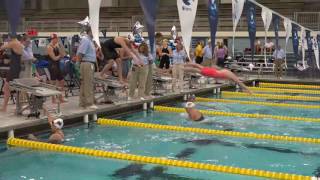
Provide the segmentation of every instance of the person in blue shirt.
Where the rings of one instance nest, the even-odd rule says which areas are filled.
[[[283,71],[283,66],[284,62],[285,54],[284,50],[282,49],[280,45],[279,45],[277,49],[275,50],[273,54],[274,62],[275,67],[274,68],[275,76],[279,79],[283,78],[282,77]]]
[[[184,74],[184,65],[186,61],[187,56],[185,52],[181,43],[178,43],[176,46],[176,50],[173,51],[173,53],[172,60],[173,58],[172,65],[173,63],[172,70],[173,80],[173,84],[172,88],[174,92],[181,92],[182,89],[183,91],[184,86],[183,82]],[[178,83],[178,89],[176,86]]]

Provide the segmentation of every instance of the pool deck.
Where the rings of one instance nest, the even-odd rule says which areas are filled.
[[[153,102],[154,104],[158,104],[168,102],[176,99],[182,100],[184,95],[189,94],[213,93],[213,89],[219,88],[223,88],[234,87],[229,83],[223,83],[221,84],[208,84],[198,89],[191,89],[186,91],[182,93],[168,93],[164,96],[154,97],[154,98],[142,101],[141,100],[127,101],[120,101],[114,104],[103,104],[99,105],[97,110],[82,109],[78,107],[78,96],[68,97],[68,103],[61,104],[61,116],[64,120],[65,124],[77,122],[82,122],[84,115],[89,115],[89,120],[93,120],[91,115],[96,114],[99,116],[112,116],[119,113],[133,110],[142,109],[144,103],[148,103]],[[40,119],[32,118],[27,119],[27,116],[16,116],[14,113],[15,106],[11,102],[7,113],[1,113],[0,124],[0,135],[1,133],[0,139],[6,138],[8,132],[12,130],[18,131],[24,129],[31,129],[37,126],[45,126],[47,123],[46,117],[40,116]],[[271,77],[270,78],[266,77],[262,78],[252,76],[245,81],[248,85],[253,81],[273,81],[285,83],[303,82],[304,84],[311,83],[320,83],[320,79],[316,80],[299,79],[291,78],[285,78],[282,80],[277,80]],[[46,103],[49,107],[55,106],[50,103],[48,99]]]

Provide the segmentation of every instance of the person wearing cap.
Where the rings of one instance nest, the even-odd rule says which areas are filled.
[[[60,46],[57,34],[54,33],[50,35],[51,41],[47,47],[48,58],[49,60],[49,64],[48,68],[50,75],[51,84],[55,85],[60,88],[60,90],[64,95],[64,77],[62,72],[60,68],[60,61],[65,55],[65,51],[64,53],[63,47]],[[61,103],[67,102],[66,101],[61,94],[59,97]],[[56,103],[55,97],[53,97],[52,100],[53,103]]]
[[[186,111],[190,120],[198,122],[203,121],[205,119],[203,115],[200,111],[195,108],[195,103],[191,102],[194,100],[190,99],[188,99],[190,100],[186,103],[185,108]]]
[[[48,121],[49,126],[50,124],[51,131],[51,135],[50,135],[48,140],[47,141],[48,143],[57,144],[62,144],[64,141],[64,134],[62,130],[64,123],[63,119],[59,118],[57,118],[53,117],[51,113],[44,107],[43,108],[46,115],[47,113]],[[28,137],[29,140],[38,141],[40,140],[32,134],[29,134]]]
[[[79,106],[85,109],[89,107],[91,109],[97,109],[97,107],[94,103],[95,99],[94,98],[94,68],[96,64],[96,54],[91,27],[87,26],[88,27],[85,27],[86,34],[82,37],[80,44],[77,51],[77,58],[80,62],[80,79],[81,83],[80,85]]]
[[[18,41],[16,36],[15,35],[11,35],[10,37],[10,41],[2,46],[0,47],[0,51],[3,50],[7,49],[11,50],[10,61],[10,68],[6,76],[5,82],[3,88],[4,95],[3,106],[1,110],[2,112],[6,112],[7,110],[7,106],[9,101],[10,93],[10,89],[9,82],[15,79],[19,78],[20,73],[21,69],[21,58],[23,51],[23,45]]]

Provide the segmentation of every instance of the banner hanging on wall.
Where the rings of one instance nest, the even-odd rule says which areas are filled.
[[[193,29],[194,22],[197,9],[198,1],[199,0],[177,0],[177,5],[179,14],[179,18],[181,27],[181,33],[184,45],[187,52],[188,57],[190,58],[190,48],[191,40]]]
[[[295,24],[292,23],[292,41],[293,49],[295,56],[297,62],[299,59],[299,38],[298,34],[299,26]]]
[[[234,45],[235,37],[235,33],[237,25],[240,19],[242,14],[245,1],[246,0],[232,0],[232,12],[233,28],[233,37],[232,50],[233,56],[234,58],[234,53],[235,49]]]
[[[264,24],[265,34],[265,44],[267,41],[267,33],[271,24],[272,20],[272,11],[270,9],[263,7],[262,6],[261,16]],[[267,65],[266,49],[264,45],[264,57],[265,65]]]
[[[216,0],[209,0],[208,5],[209,22],[210,26],[211,42],[212,53],[213,51],[214,53],[215,44],[216,34],[218,22],[218,9]],[[213,56],[213,53],[212,54]]]
[[[306,36],[305,28],[301,26],[301,43],[302,59],[303,69],[306,69],[305,57],[305,53],[306,39],[305,40]]]
[[[278,15],[274,14],[273,15],[273,24],[275,35],[275,49],[277,52],[279,45],[279,33],[280,17]]]
[[[160,0],[139,0],[141,6],[144,13],[144,17],[146,24],[148,32],[149,42],[150,50],[152,54],[154,54],[155,38],[155,29],[156,17],[159,1]]]
[[[100,10],[101,0],[88,0],[89,6],[89,22],[91,27],[93,38],[93,39],[97,44],[100,48],[99,31],[99,14]]]
[[[250,41],[251,55],[252,61],[253,61],[255,50],[254,41],[255,43],[256,35],[256,6],[252,2],[248,1],[246,3],[246,13],[248,28],[249,35]]]
[[[318,37],[319,36],[319,42],[320,40],[320,35],[318,35],[315,37],[314,36],[312,40],[313,46],[313,50],[314,52],[316,65],[318,69],[320,69],[319,58],[319,50],[318,39],[317,41]]]
[[[10,27],[10,33],[13,35],[17,35],[17,29],[20,21],[21,13],[22,4],[22,0],[5,0],[6,6],[6,10],[8,18],[8,20]]]
[[[286,18],[284,20],[284,26],[286,35],[285,48],[285,66],[287,69],[287,56],[286,58],[287,51],[287,47],[288,41],[290,37],[290,34],[292,30],[292,23],[290,19]]]

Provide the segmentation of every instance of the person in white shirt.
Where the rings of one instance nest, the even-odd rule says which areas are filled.
[[[182,44],[178,43],[176,46],[176,50],[173,51],[172,62],[173,66],[172,66],[173,84],[172,88],[174,92],[180,92],[184,88],[183,84],[184,72],[184,65],[186,61],[187,56],[186,53],[183,48]],[[177,83],[178,81],[178,88],[176,87]]]
[[[20,78],[32,78],[32,64],[36,59],[33,54],[32,47],[32,43],[30,38],[28,35],[24,34],[22,37],[20,42],[21,42],[24,47],[23,48],[23,53],[21,59],[23,67],[21,72],[20,74]]]
[[[273,54],[273,58],[276,60],[274,60],[275,70],[274,68],[275,76],[279,79],[283,78],[282,77],[283,70],[283,66],[284,62],[285,54],[284,50],[282,49],[280,45],[279,45],[277,49],[275,50]]]
[[[208,43],[204,48],[202,53],[203,55],[203,61],[202,65],[204,66],[208,66],[209,67],[216,64],[215,63],[214,61],[213,63],[212,52],[211,40],[209,38]]]
[[[265,44],[266,52],[271,54],[273,50],[274,46],[274,44],[269,38]]]

